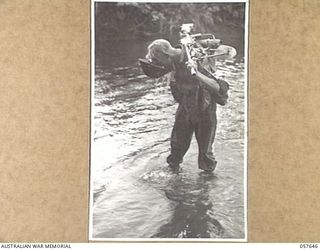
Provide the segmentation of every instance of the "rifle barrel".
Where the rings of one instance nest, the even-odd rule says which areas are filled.
[[[203,56],[199,58],[195,59],[197,60],[201,60],[202,59],[216,57],[226,55],[229,53],[220,53],[222,54],[211,55]]]

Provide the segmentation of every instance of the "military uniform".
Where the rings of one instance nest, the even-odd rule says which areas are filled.
[[[181,162],[190,145],[193,133],[194,131],[199,148],[198,163],[198,167],[203,170],[211,172],[215,169],[217,163],[212,151],[212,145],[214,141],[217,121],[216,112],[216,104],[225,105],[228,97],[228,83],[222,80],[215,79],[212,74],[215,69],[214,60],[210,63],[209,59],[198,64],[198,70],[208,77],[216,80],[220,87],[219,93],[211,93],[199,85],[199,80],[192,76],[186,66],[186,55],[183,51],[180,61],[173,65],[174,70],[170,83],[171,90],[174,98],[179,104],[175,117],[175,121],[171,136],[171,153],[166,160],[172,168],[177,168]]]

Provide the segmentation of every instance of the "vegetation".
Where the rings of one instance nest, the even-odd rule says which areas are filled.
[[[137,3],[131,2],[127,3],[107,2],[109,3],[97,2],[95,8],[96,47],[98,47],[108,41],[113,40],[149,40],[160,37],[168,39],[174,42],[178,42],[180,27],[182,23],[194,23],[196,32],[207,33],[213,33],[223,39],[226,37],[230,44],[235,43],[242,44],[244,32],[244,21],[245,7],[243,3]]]

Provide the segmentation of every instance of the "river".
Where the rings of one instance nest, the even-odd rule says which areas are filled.
[[[119,43],[108,50],[96,55],[96,66],[92,105],[91,177],[93,238],[197,238],[245,239],[245,172],[244,158],[245,152],[245,94],[244,59],[237,57],[236,59],[218,62],[216,76],[226,80],[230,83],[229,101],[226,106],[218,106],[218,124],[214,149],[218,164],[214,174],[206,174],[197,168],[197,157],[198,151],[196,142],[194,137],[191,146],[184,159],[181,172],[175,174],[167,169],[166,159],[170,150],[170,136],[174,121],[174,116],[177,105],[174,101],[165,79],[150,79],[143,74],[137,63],[137,58],[146,55],[146,44],[141,42],[136,44]]]

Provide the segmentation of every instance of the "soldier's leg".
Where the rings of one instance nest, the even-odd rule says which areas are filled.
[[[198,160],[198,164],[199,168],[208,172],[212,172],[215,168],[217,163],[213,154],[212,145],[214,141],[216,129],[217,120],[216,115],[216,107],[214,106],[209,108],[199,116],[198,122],[195,128],[195,133],[198,145],[199,151]]]
[[[168,156],[167,161],[171,167],[176,168],[178,168],[183,159],[183,157],[189,148],[193,133],[194,129],[192,124],[189,119],[187,111],[180,105],[179,106],[176,115],[175,119],[175,123],[172,131],[171,138],[171,154]]]

